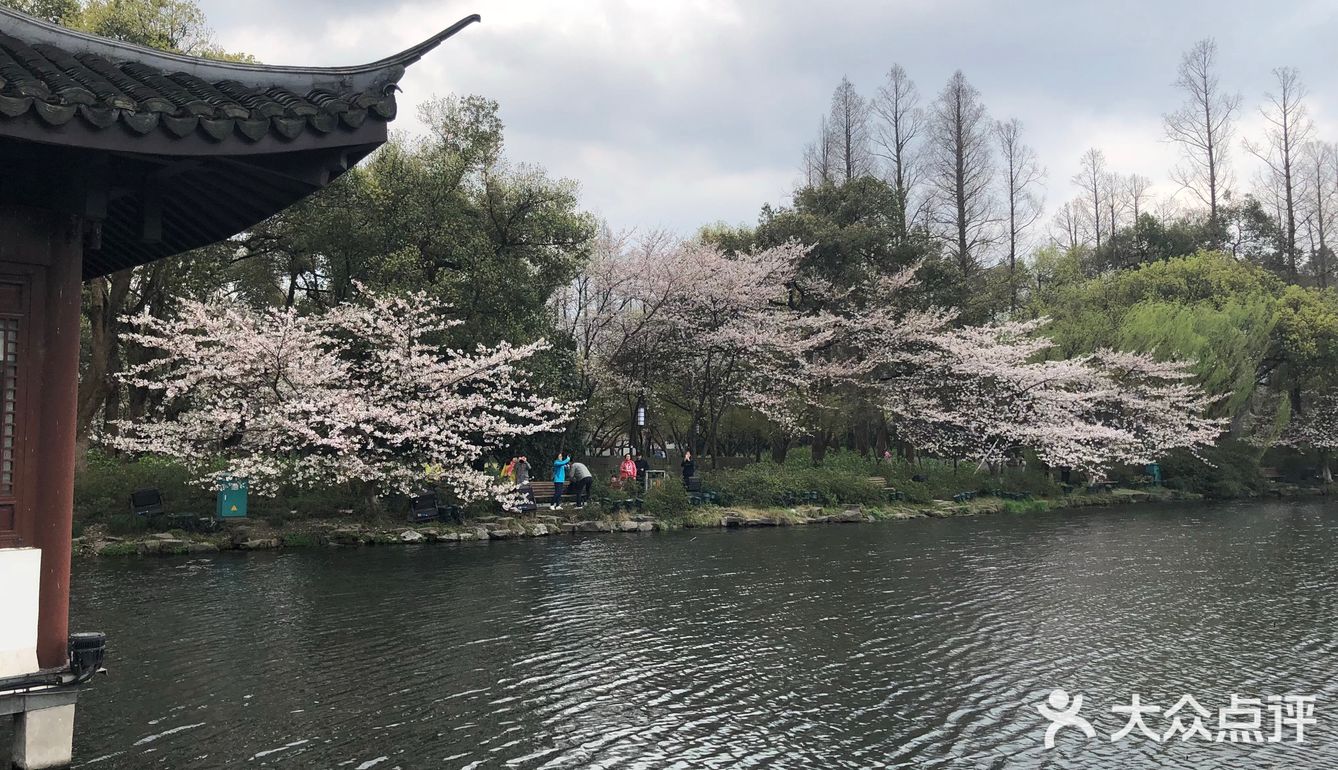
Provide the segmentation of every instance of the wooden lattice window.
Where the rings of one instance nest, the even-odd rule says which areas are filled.
[[[25,451],[23,420],[25,392],[23,371],[27,314],[25,284],[0,279],[0,548],[22,544],[19,530],[23,528],[21,513],[24,496],[31,493],[30,484],[22,475],[28,464],[23,461]]]
[[[11,497],[14,493],[16,462],[17,408],[19,352],[19,318],[0,318],[0,497]]]

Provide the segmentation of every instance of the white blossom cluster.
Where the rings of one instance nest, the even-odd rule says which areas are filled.
[[[116,435],[104,439],[122,450],[175,456],[198,469],[205,484],[219,471],[247,478],[261,493],[285,482],[305,487],[357,483],[376,494],[410,491],[424,482],[425,468],[463,501],[508,495],[494,478],[476,469],[487,452],[519,437],[558,430],[571,416],[570,405],[531,393],[524,364],[547,344],[454,350],[442,345],[447,330],[460,322],[442,318],[442,309],[422,294],[402,297],[363,291],[361,302],[340,305],[322,314],[304,315],[292,310],[257,311],[226,300],[185,303],[177,317],[166,320],[143,315],[132,318],[134,340],[159,354],[125,371],[125,382],[151,390],[159,406],[142,420],[120,422]],[[227,467],[211,466],[221,455]]]

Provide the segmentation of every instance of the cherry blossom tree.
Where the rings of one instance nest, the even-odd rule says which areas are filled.
[[[952,313],[937,309],[916,309],[903,296],[914,283],[914,268],[873,279],[857,293],[817,281],[795,281],[789,289],[790,304],[772,315],[752,345],[754,353],[753,374],[745,389],[745,401],[779,426],[785,435],[809,435],[815,439],[814,458],[819,463],[830,435],[855,404],[878,403],[887,373],[916,369],[919,358],[953,319]]]
[[[1055,344],[1043,335],[1046,320],[960,327],[949,310],[917,308],[905,298],[915,281],[912,269],[862,288],[869,300],[860,303],[828,286],[791,283],[789,293],[808,296],[754,325],[752,376],[746,401],[783,428],[816,436],[831,414],[863,400],[879,404],[902,437],[924,452],[994,465],[1022,449],[1032,450],[1048,465],[1074,467],[1100,478],[1116,463],[1150,463],[1176,447],[1197,448],[1212,442],[1225,425],[1205,416],[1211,400],[1199,389],[1187,364],[1158,361],[1150,356],[1107,351],[1068,360],[1049,359]]]
[[[787,307],[787,295],[806,249],[794,243],[750,252],[728,253],[710,244],[691,242],[681,245],[665,268],[678,279],[677,287],[649,332],[663,357],[655,372],[658,396],[690,416],[687,443],[693,447],[703,438],[713,449],[721,419],[729,408],[742,405],[763,345],[774,344],[779,313]]]
[[[592,377],[618,387],[654,385],[655,394],[690,417],[689,445],[704,437],[710,442],[726,409],[746,405],[770,420],[783,436],[812,436],[815,460],[852,405],[872,404],[890,419],[903,439],[925,452],[992,465],[1027,449],[1049,465],[1073,467],[1100,478],[1115,464],[1152,462],[1173,448],[1205,446],[1221,432],[1221,423],[1203,416],[1209,403],[1186,364],[1158,361],[1149,356],[1106,351],[1067,360],[1052,360],[1054,344],[1043,335],[1045,320],[962,327],[952,311],[922,306],[913,299],[914,269],[842,288],[805,275],[800,268],[808,250],[797,242],[753,252],[729,253],[704,243],[684,243],[641,260],[632,254],[593,267],[588,280],[595,306],[572,327],[613,345],[588,344]]]
[[[904,433],[931,453],[974,460],[984,465],[1000,463],[1012,453],[1028,448],[1049,466],[1075,468],[1099,480],[1116,464],[1154,462],[1174,448],[1196,449],[1211,443],[1225,429],[1225,421],[1205,416],[1212,400],[1195,384],[1189,364],[1159,361],[1147,355],[1106,351],[1070,359],[1052,360],[1044,357],[1055,345],[1040,333],[1047,319],[953,329],[940,336],[934,349],[910,377],[889,382],[887,408],[896,416]]]
[[[591,258],[571,284],[556,292],[551,304],[557,328],[571,343],[578,382],[576,398],[586,404],[583,412],[592,447],[615,444],[614,437],[621,437],[632,422],[636,399],[656,365],[660,348],[655,341],[656,324],[664,308],[682,293],[683,276],[673,271],[679,241],[664,233],[654,232],[638,236],[628,232],[617,233],[604,229],[594,246]]]
[[[1293,414],[1278,443],[1299,449],[1318,452],[1320,458],[1320,475],[1326,483],[1332,483],[1331,458],[1334,450],[1338,449],[1338,391],[1330,390],[1312,397],[1306,410],[1300,414]]]
[[[461,322],[441,318],[441,309],[421,294],[401,297],[364,291],[360,302],[340,305],[321,315],[302,315],[292,310],[255,311],[224,299],[185,303],[178,318],[166,320],[143,315],[132,318],[135,341],[159,355],[124,372],[126,382],[159,393],[161,408],[139,421],[119,423],[119,435],[105,438],[123,450],[176,456],[197,470],[202,483],[212,483],[211,471],[246,477],[263,494],[288,483],[300,487],[352,483],[362,486],[371,505],[376,495],[409,491],[422,483],[427,469],[463,502],[508,494],[491,477],[475,469],[488,451],[523,436],[557,430],[568,418],[571,406],[530,393],[524,364],[547,343],[454,350],[442,345],[446,330]]]

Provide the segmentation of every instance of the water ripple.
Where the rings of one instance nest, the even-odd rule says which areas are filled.
[[[1280,766],[1338,769],[1330,704],[1337,699],[1338,515],[1330,506],[1274,504],[1125,510],[644,537],[559,538],[433,548],[315,551],[136,561],[87,560],[76,563],[74,626],[109,632],[111,672],[81,698],[76,757],[91,767],[604,768],[1224,768]],[[1124,723],[1108,709],[1135,694],[1165,707],[1187,692],[1213,710],[1231,697],[1294,693],[1319,695],[1318,720],[1303,744],[1160,743],[1107,737]],[[1047,723],[1034,708],[1057,686],[1084,695],[1096,740],[1065,731],[1052,751],[1041,744]]]

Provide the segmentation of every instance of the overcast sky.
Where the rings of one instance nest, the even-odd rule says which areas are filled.
[[[959,67],[982,94],[993,118],[1019,117],[1048,172],[1046,199],[1051,206],[1071,197],[1080,153],[1090,146],[1103,148],[1113,170],[1146,174],[1171,192],[1165,179],[1175,151],[1162,140],[1161,116],[1181,100],[1171,85],[1181,53],[1197,39],[1210,36],[1218,41],[1223,83],[1244,96],[1240,135],[1259,134],[1257,109],[1278,65],[1298,66],[1310,93],[1309,106],[1324,139],[1338,140],[1338,68],[1333,65],[1333,42],[1338,36],[1338,3],[1328,0],[1274,2],[1143,0],[1095,3],[1084,0],[857,0],[821,3],[797,0],[445,0],[424,3],[386,0],[200,0],[220,43],[273,64],[351,64],[371,61],[403,49],[473,12],[484,18],[412,67],[402,83],[400,129],[417,131],[414,104],[433,95],[478,93],[500,102],[510,160],[542,164],[551,174],[579,181],[584,205],[618,228],[670,228],[687,234],[706,222],[754,223],[763,202],[784,202],[797,184],[802,147],[812,139],[836,83],[846,74],[864,94],[873,94],[890,64],[901,63],[928,100]],[[1248,182],[1252,166],[1239,146],[1233,150],[1238,187]]]

